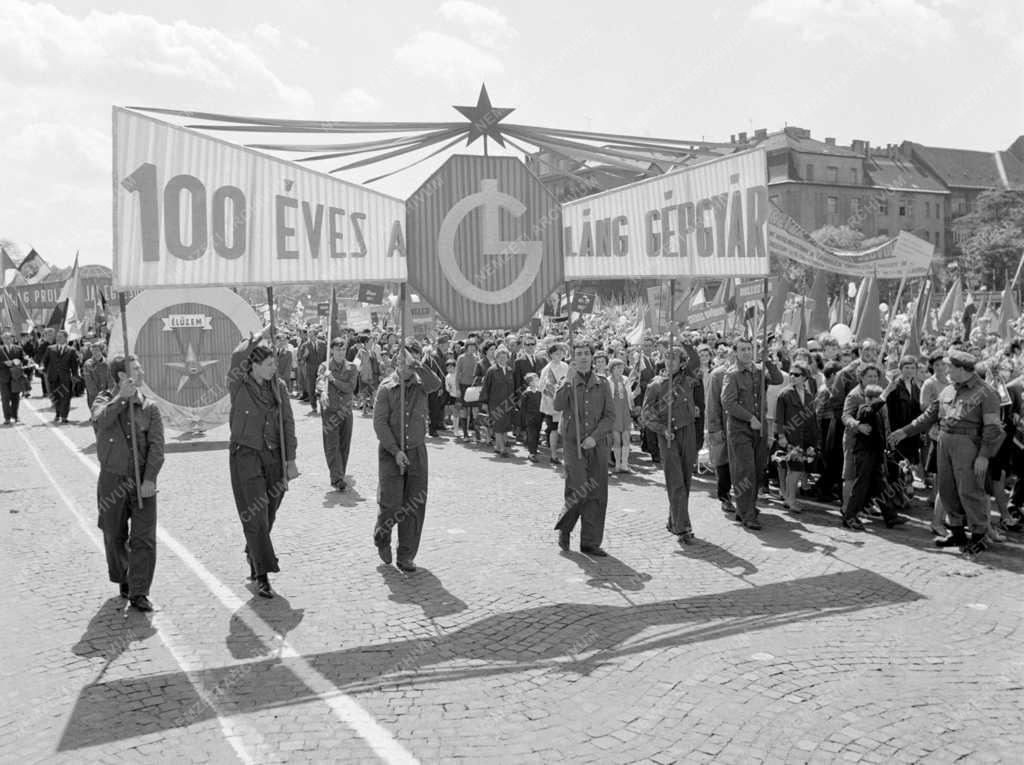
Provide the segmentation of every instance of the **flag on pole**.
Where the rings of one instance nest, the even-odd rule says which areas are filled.
[[[807,327],[807,332],[813,336],[829,330],[830,326],[827,284],[828,280],[828,273],[819,269],[815,274],[811,294],[814,304]]]
[[[921,334],[927,320],[929,309],[931,286],[930,281],[924,281],[922,285],[914,310],[909,316],[910,325],[907,339],[904,345],[902,353],[903,356],[911,355],[919,359],[922,354],[920,344]]]
[[[329,337],[334,338],[341,335],[341,326],[340,315],[337,300],[336,287],[332,285],[331,294],[331,300],[329,316],[330,327],[329,331],[330,333]]]
[[[962,314],[964,309],[964,303],[962,283],[958,275],[951,287],[940,307],[937,319],[937,331],[944,331],[946,323],[953,319],[954,314]]]
[[[764,319],[767,324],[768,333],[772,333],[782,319],[785,309],[786,300],[791,286],[789,280],[784,276],[780,276],[776,284],[775,293],[770,299],[764,315]]]
[[[22,332],[31,332],[35,329],[35,324],[20,292],[15,294],[14,302],[15,304],[13,313],[16,318],[20,317]]]
[[[37,253],[33,248],[18,267],[19,272],[28,284],[34,284],[42,280],[48,276],[52,269],[42,256]]]
[[[627,334],[625,339],[629,346],[639,346],[642,340],[646,326],[646,312],[641,312],[639,320],[636,326]]]
[[[797,339],[797,347],[802,348],[806,347],[807,343],[808,327],[806,311],[806,307],[804,306],[803,299],[800,299],[800,304],[797,309],[799,313],[799,317],[796,335]]]
[[[999,315],[997,330],[1001,337],[1005,340],[1009,341],[1014,339],[1014,331],[1013,324],[1020,316],[1020,311],[1014,295],[1011,282],[1007,282],[1002,295],[1002,303]]]
[[[65,282],[58,299],[58,303],[65,302],[65,307],[63,327],[67,330],[69,339],[75,339],[81,337],[83,333],[83,322],[84,314],[81,297],[82,287],[79,276],[79,254],[77,251],[71,274]]]
[[[865,276],[862,279],[857,291],[853,308],[853,315],[849,326],[856,331],[856,328],[861,322],[864,305],[871,287],[871,283],[875,279],[871,276]]]
[[[18,267],[10,257],[5,248],[0,247],[0,269],[2,269],[2,279],[2,283],[6,284],[6,275],[8,270],[18,270]]]
[[[861,341],[869,339],[881,342],[884,337],[881,324],[881,318],[878,279],[870,276],[870,281],[862,304],[859,323],[854,329],[857,340]]]

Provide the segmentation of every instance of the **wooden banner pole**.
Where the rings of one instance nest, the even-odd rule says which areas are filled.
[[[142,507],[141,475],[137,442],[133,401],[128,404],[130,435],[130,444],[132,456],[137,503],[140,511]],[[123,353],[125,360],[125,373],[132,380],[132,369],[131,354],[129,350],[129,341],[126,308],[126,292],[118,292],[123,343]]]

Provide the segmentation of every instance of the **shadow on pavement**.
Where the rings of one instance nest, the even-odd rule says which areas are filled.
[[[391,592],[388,599],[397,603],[415,605],[421,607],[428,619],[457,614],[467,609],[467,604],[446,589],[437,576],[424,567],[418,567],[416,572],[407,575],[390,566],[378,567]]]
[[[275,597],[269,600],[255,595],[230,617],[226,644],[233,658],[240,659],[250,659],[273,654],[277,646],[268,644],[251,630],[243,617],[243,612],[252,611],[269,626],[275,633],[283,638],[302,621],[305,609],[293,609],[287,599],[276,592]]]
[[[643,589],[646,583],[652,579],[651,575],[634,569],[619,559],[611,555],[601,558],[592,557],[580,552],[569,552],[562,554],[577,564],[588,578],[586,584],[592,587],[614,591],[638,591]]]
[[[573,674],[563,666],[583,650],[600,652],[589,659],[608,665],[640,653],[673,648],[759,630],[813,621],[872,608],[910,603],[924,596],[871,571],[856,570],[691,597],[624,606],[583,603],[555,603],[492,615],[439,636],[410,638],[307,655],[306,660],[344,693],[376,692],[383,686],[429,684],[486,678],[538,669]],[[179,672],[93,684],[82,691],[59,746],[60,752],[135,735],[156,716],[167,729],[180,720],[181,696],[168,695],[168,688],[184,694],[189,681]],[[217,697],[227,713],[240,714],[309,701],[312,693],[276,657],[244,665],[254,671],[239,672],[238,664],[202,670],[196,676],[206,689],[224,689]],[[213,718],[211,709],[201,707],[186,719],[187,724]],[[148,706],[128,705],[125,700],[145,697],[148,692],[161,694]],[[101,700],[104,704],[102,715],[91,714]]]
[[[694,545],[681,545],[676,554],[689,558],[707,562],[732,575],[740,578],[753,575],[758,572],[757,566],[730,551],[702,538],[698,538]]]

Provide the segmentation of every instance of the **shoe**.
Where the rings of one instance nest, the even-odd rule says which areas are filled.
[[[393,562],[391,544],[389,543],[385,545],[378,545],[377,548],[378,554],[383,563],[389,565]]]
[[[991,540],[987,532],[974,532],[965,548],[963,550],[964,554],[968,556],[974,556],[979,554],[987,549],[991,546]]]
[[[841,526],[850,530],[857,531],[864,531],[866,526],[857,518],[850,518],[852,519],[843,518],[841,522]]]
[[[725,498],[720,500],[722,512],[729,513],[735,513],[736,509],[734,503],[730,498]]]
[[[941,548],[953,547],[955,546],[963,548],[969,545],[964,527],[952,527],[948,536],[942,539],[936,539],[934,542],[935,546]]]
[[[600,547],[581,547],[579,552],[596,557],[607,557],[609,554]]]
[[[273,594],[267,575],[265,574],[257,577],[257,594],[261,597],[268,598],[273,598]]]
[[[124,582],[119,584],[119,589],[120,597],[127,599],[129,598],[130,589],[128,583]]]
[[[756,531],[761,530],[762,526],[759,521],[755,519],[751,521],[744,521],[743,524],[745,528]]]
[[[997,526],[992,526],[988,532],[988,536],[992,541],[997,542],[1006,542],[1006,537],[1004,532]]]
[[[412,573],[418,570],[416,566],[412,561],[407,561],[399,560],[396,564],[397,568],[402,571],[406,573]]]
[[[336,491],[341,492],[346,491],[347,485],[343,478],[338,480],[331,485]]]
[[[570,534],[568,531],[560,530],[558,537],[558,544],[560,548],[564,551],[570,551]]]
[[[141,612],[151,612],[155,609],[147,596],[142,595],[131,598],[130,603],[131,607]]]
[[[886,520],[885,523],[886,528],[894,528],[905,524],[908,522],[908,518],[901,515],[897,515],[896,517],[890,520]]]
[[[428,430],[428,436],[431,437],[436,437],[439,435],[438,434],[436,430]]]
[[[528,456],[528,460],[533,463],[537,463],[538,462],[538,458],[536,454],[531,454]]]
[[[694,544],[695,540],[695,536],[691,530],[687,530],[678,535],[679,542],[686,545],[690,545]]]

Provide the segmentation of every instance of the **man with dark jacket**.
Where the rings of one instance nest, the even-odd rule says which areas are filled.
[[[425,365],[437,378],[443,382],[447,373],[447,362],[449,358],[449,349],[450,337],[446,334],[442,334],[437,337],[436,348],[427,355]],[[443,385],[428,395],[429,420],[428,425],[429,436],[437,436],[440,431],[445,430],[444,417],[444,411],[446,399],[446,392]]]
[[[41,381],[42,397],[49,397],[50,391],[45,368],[46,364],[47,352],[50,346],[55,343],[55,330],[50,327],[45,327],[42,336],[36,344],[35,352],[33,357],[38,369],[37,373],[40,377]]]
[[[728,451],[726,440],[727,432],[727,415],[722,407],[721,396],[725,374],[732,364],[732,349],[729,348],[725,357],[719,365],[712,370],[707,379],[705,396],[706,402],[706,421],[709,455],[716,472],[716,494],[723,512],[734,513],[735,509],[731,496],[732,487]]]
[[[110,381],[108,389],[98,394],[93,405],[92,418],[100,467],[98,482],[98,526],[102,530],[110,581],[118,583],[121,596],[129,599],[130,605],[140,611],[153,611],[149,596],[155,568],[157,519],[156,510],[156,481],[164,461],[164,433],[162,419],[156,403],[144,396],[139,388],[144,372],[134,356],[117,356],[109,363]],[[141,484],[136,487],[133,448],[137,457]]]
[[[109,387],[110,378],[108,365],[105,356],[105,348],[102,340],[91,343],[90,350],[90,357],[85,360],[82,369],[82,375],[84,380],[88,406],[90,410],[98,394]]]
[[[607,440],[611,433],[615,418],[611,389],[607,379],[592,370],[593,348],[589,343],[579,343],[573,347],[573,358],[564,381],[555,394],[553,408],[563,414],[559,429],[564,439],[565,480],[563,508],[555,527],[559,532],[558,543],[564,552],[570,548],[570,535],[579,519],[581,523],[580,552],[599,557],[608,556],[601,546],[607,508],[609,450]]]
[[[5,425],[19,422],[18,414],[21,395],[21,386],[26,375],[25,366],[25,356],[22,348],[16,344],[12,333],[5,331],[0,339],[0,398],[2,405]]]
[[[233,353],[229,372],[226,380],[231,402],[229,462],[233,494],[246,541],[245,552],[250,570],[250,579],[256,580],[258,596],[268,598],[274,597],[267,574],[279,572],[278,560],[270,536],[280,506],[290,481],[297,478],[295,425],[286,386],[277,376],[277,363],[272,349],[261,341],[271,332],[268,326],[261,338],[253,337],[242,341]]]
[[[417,341],[409,341],[395,356],[396,371],[381,381],[377,391],[373,412],[374,430],[379,441],[378,456],[379,476],[378,493],[379,511],[373,534],[375,546],[382,561],[390,565],[392,561],[391,535],[393,526],[398,526],[397,568],[407,573],[416,571],[414,559],[418,551],[425,518],[428,483],[428,465],[425,441],[429,394],[442,387],[442,381],[427,368],[421,365],[422,349]]]
[[[44,362],[47,385],[55,411],[55,423],[67,423],[73,389],[73,378],[79,374],[79,364],[77,352],[67,344],[67,334],[63,329],[56,333],[56,343],[47,348]]]
[[[340,337],[331,340],[331,358],[322,364],[318,373],[317,392],[321,404],[323,445],[332,487],[338,491],[344,491],[347,487],[345,480],[350,449],[353,424],[352,413],[353,399],[358,379],[358,370],[355,364],[346,360],[346,340]]]
[[[893,429],[898,429],[908,425],[922,413],[920,398],[920,386],[916,380],[917,370],[917,360],[912,356],[905,356],[900,361],[900,375],[891,381],[883,394],[887,406],[889,426]],[[912,436],[901,441],[895,449],[901,456],[909,460],[912,466],[918,466],[920,459],[920,437]]]
[[[297,356],[298,363],[304,372],[303,377],[304,383],[303,394],[310,404],[313,413],[317,413],[317,400],[316,391],[317,373],[321,364],[326,361],[327,355],[326,342],[318,337],[316,329],[309,329],[307,333],[307,339],[299,346]]]
[[[527,414],[521,400],[527,388],[526,376],[530,374],[540,375],[547,362],[536,355],[537,345],[537,339],[531,334],[526,334],[523,339],[521,352],[514,359],[512,367],[512,374],[517,404],[514,423],[515,427],[525,439],[527,428]]]
[[[653,359],[654,341],[652,337],[647,336],[642,339],[641,351],[635,369],[630,373],[637,379],[638,395],[638,400],[642,402],[645,396],[646,388],[658,373],[659,365]],[[651,456],[652,462],[656,464],[660,463],[660,456],[658,436],[654,430],[641,426],[641,450],[646,452]]]

